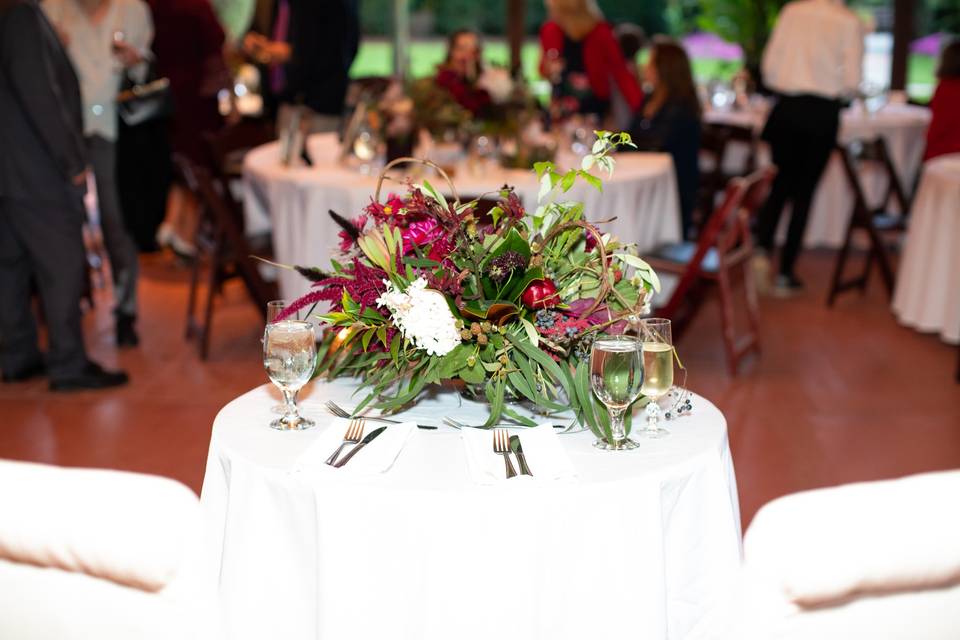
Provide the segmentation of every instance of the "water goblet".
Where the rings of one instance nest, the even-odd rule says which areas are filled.
[[[647,424],[641,435],[648,438],[662,438],[670,433],[659,424],[661,410],[658,402],[673,387],[673,366],[674,354],[672,340],[671,320],[661,318],[649,318],[641,320],[639,327],[639,338],[642,343],[642,348],[645,374],[641,391],[650,401],[646,408]]]
[[[265,329],[263,349],[263,362],[269,378],[281,390],[285,402],[283,415],[269,423],[272,428],[280,430],[303,430],[314,426],[315,422],[300,415],[296,402],[296,396],[299,391],[312,377],[315,369],[317,357],[316,342],[313,327],[309,322],[293,320],[282,320],[267,325]]]
[[[593,444],[596,448],[608,450],[626,450],[636,448],[638,444],[626,436],[624,421],[625,414],[630,405],[639,397],[644,378],[644,365],[640,341],[635,336],[625,335],[604,335],[598,337],[592,345],[590,359],[590,377],[592,389],[597,398],[607,407],[611,425],[611,441],[599,440]]]
[[[287,304],[285,300],[274,300],[267,303],[266,320],[266,325],[274,324],[286,308]],[[283,414],[286,410],[286,406],[283,402],[272,405],[271,410],[274,413]],[[299,313],[295,313],[288,319],[298,320]],[[265,326],[264,338],[260,339],[262,344],[265,342],[266,330]]]

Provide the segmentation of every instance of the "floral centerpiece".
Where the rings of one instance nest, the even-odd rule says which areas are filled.
[[[489,425],[506,418],[527,426],[535,423],[518,411],[511,399],[534,405],[540,413],[571,411],[602,437],[608,429],[606,412],[591,393],[588,367],[591,342],[601,332],[621,332],[628,321],[636,321],[659,283],[654,271],[627,245],[585,221],[584,204],[564,198],[577,180],[602,190],[602,182],[592,171],[613,172],[615,147],[632,144],[628,134],[598,132],[598,138],[580,168],[561,173],[549,162],[534,166],[540,181],[539,206],[530,215],[509,186],[495,194],[499,204],[485,215],[479,215],[475,202],[461,203],[451,182],[452,202],[427,181],[410,185],[406,196],[391,195],[380,203],[380,187],[364,214],[350,222],[342,221],[342,259],[334,261],[332,273],[314,268],[295,267],[313,282],[313,291],[289,306],[288,313],[326,301],[331,310],[321,317],[330,327],[320,345],[317,374],[328,377],[358,376],[365,395],[356,411],[372,405],[389,413],[414,402],[427,386],[454,380],[490,402]]]

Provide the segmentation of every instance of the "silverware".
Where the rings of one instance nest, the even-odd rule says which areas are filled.
[[[517,475],[510,458],[510,445],[508,432],[504,429],[494,429],[493,438],[493,447],[496,454],[503,456],[505,462],[506,474],[507,479],[513,478]]]
[[[515,435],[511,435],[509,439],[511,450],[516,456],[519,463],[521,475],[533,476],[527,464],[519,436]]]
[[[364,419],[351,419],[346,430],[343,441],[336,451],[324,462],[328,465],[334,465],[339,455],[345,446],[349,444],[356,444],[362,440],[365,424]]]
[[[359,451],[386,430],[386,426],[375,429],[369,434],[342,459],[334,465],[337,468],[344,466]]]
[[[326,401],[325,405],[328,411],[335,416],[348,419],[354,416],[332,401]],[[389,419],[377,416],[362,416],[367,420],[390,424],[399,424],[402,422],[398,420]],[[437,427],[433,425],[422,425],[418,424],[417,427],[421,429],[437,429]]]

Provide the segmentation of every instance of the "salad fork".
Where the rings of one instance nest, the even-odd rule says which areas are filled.
[[[345,446],[349,444],[355,445],[359,443],[362,439],[365,426],[365,421],[362,419],[351,419],[348,425],[343,441],[336,451],[324,462],[328,465],[334,465],[339,455]]]
[[[496,454],[503,456],[505,462],[506,478],[509,479],[516,476],[516,472],[510,459],[510,452],[509,433],[504,429],[494,429],[493,438],[493,447]]]
[[[335,416],[348,419],[352,419],[355,417],[331,400],[325,401],[325,406],[328,411]],[[381,417],[365,416],[363,419],[392,424],[400,424],[402,421],[389,419]]]

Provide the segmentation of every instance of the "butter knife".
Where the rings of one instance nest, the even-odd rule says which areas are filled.
[[[519,436],[513,434],[510,438],[510,446],[511,450],[517,457],[522,475],[527,475],[532,477],[533,475],[528,466],[526,461]]]
[[[381,434],[388,428],[384,426],[374,430],[364,437],[362,441],[351,449],[347,455],[333,465],[336,468],[344,466],[355,454]]]

